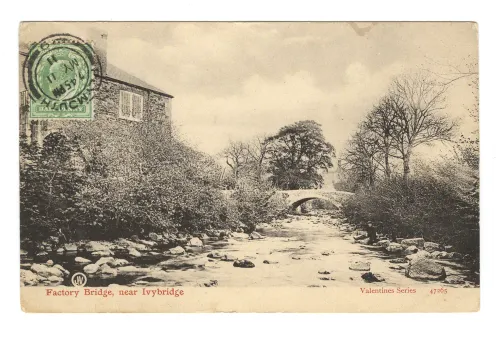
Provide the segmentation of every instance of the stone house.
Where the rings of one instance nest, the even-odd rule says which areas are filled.
[[[101,84],[94,94],[93,103],[93,119],[105,119],[111,123],[121,123],[132,128],[138,123],[149,122],[161,123],[165,125],[166,132],[171,132],[172,108],[172,102],[173,96],[157,88],[111,64],[107,60],[107,34],[92,32],[91,40],[95,43],[94,48],[99,57],[102,67]],[[26,135],[29,141],[36,140],[40,145],[49,133],[63,129],[66,121],[62,120],[38,120],[29,118],[29,106],[30,98],[22,80],[23,65],[27,55],[28,46],[21,46],[19,54],[20,84],[20,135]]]

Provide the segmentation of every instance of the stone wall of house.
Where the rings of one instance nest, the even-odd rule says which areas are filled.
[[[171,115],[171,98],[166,97],[153,92],[151,92],[149,96],[149,115],[151,119],[155,120],[159,120],[170,123]]]
[[[123,126],[128,125],[132,128],[141,122],[124,119],[119,117],[119,110],[120,90],[128,91],[143,96],[143,115],[142,122],[149,122],[153,121],[165,124],[165,131],[169,133],[170,129],[171,112],[169,108],[172,104],[168,104],[171,99],[167,97],[149,91],[113,81],[107,80],[103,80],[98,91],[95,92],[93,100],[93,111],[95,120],[105,120],[111,123],[118,123]],[[36,121],[31,121],[31,125],[27,128],[28,133],[36,132],[36,137],[39,142],[47,135],[52,132],[59,131],[64,131],[65,127],[71,125],[80,124],[84,127],[84,124],[89,121],[67,120],[49,120],[48,122]],[[41,127],[40,123],[46,123]],[[29,113],[26,109],[25,113]],[[32,138],[30,133],[28,136]]]
[[[119,108],[120,90],[128,91],[143,96],[143,116],[146,117],[149,103],[148,98],[148,92],[138,88],[108,80],[103,79],[99,88],[95,93],[93,101],[94,117],[96,119],[102,118],[104,116],[111,117],[114,119],[119,119]]]

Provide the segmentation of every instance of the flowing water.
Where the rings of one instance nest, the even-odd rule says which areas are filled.
[[[375,247],[365,246],[342,239],[345,234],[335,224],[336,220],[327,215],[316,216],[295,216],[258,227],[257,231],[264,235],[264,239],[254,240],[233,238],[219,241],[205,241],[205,247],[187,249],[188,254],[180,256],[165,256],[161,254],[134,259],[115,253],[116,258],[122,257],[130,261],[140,269],[141,273],[121,274],[112,278],[104,279],[97,277],[90,277],[87,286],[106,286],[112,284],[136,286],[210,286],[216,284],[220,287],[273,286],[329,287],[360,286],[367,285],[361,276],[364,272],[349,270],[349,262],[356,260],[370,262],[372,272],[381,275],[386,281],[371,284],[371,286],[390,286],[409,287],[426,285],[433,286],[443,286],[441,282],[422,282],[405,277],[404,270],[405,264],[401,264],[400,270],[395,270],[396,264],[388,262],[396,256],[391,256]],[[210,252],[230,255],[235,258],[249,260],[255,264],[255,268],[235,268],[233,263],[207,257]],[[82,270],[83,266],[74,263],[75,254],[55,255],[48,256],[72,273]],[[468,271],[464,267],[454,263],[443,261],[447,275],[467,275]],[[94,261],[99,259],[79,252],[77,256],[83,256]],[[447,285],[446,286],[463,287],[463,285]],[[330,274],[319,274],[325,270]],[[65,284],[69,285],[68,279]]]

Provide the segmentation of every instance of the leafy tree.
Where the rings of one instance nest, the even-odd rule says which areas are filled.
[[[378,136],[362,125],[356,133],[351,138],[348,143],[347,147],[342,156],[341,161],[341,168],[343,172],[347,172],[354,178],[355,190],[362,186],[372,188],[375,183],[377,171],[381,167],[379,141]]]
[[[323,178],[320,173],[320,169],[327,170],[333,166],[331,159],[335,154],[334,147],[325,140],[320,124],[311,120],[297,122],[293,124],[281,128],[277,134],[266,139],[269,144],[268,160],[270,179],[273,185],[281,189],[304,189],[321,187],[323,182]]]

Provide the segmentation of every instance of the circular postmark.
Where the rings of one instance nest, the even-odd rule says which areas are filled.
[[[31,99],[30,106],[30,115],[34,118],[79,118],[92,117],[92,108],[91,104],[94,94],[101,84],[101,63],[91,44],[75,36],[68,34],[57,34],[48,36],[37,43],[31,45],[23,67],[23,80]]]
[[[78,272],[72,275],[74,276],[71,277],[71,281],[74,286],[77,287],[82,287],[86,285],[87,281],[87,277],[84,273]]]

